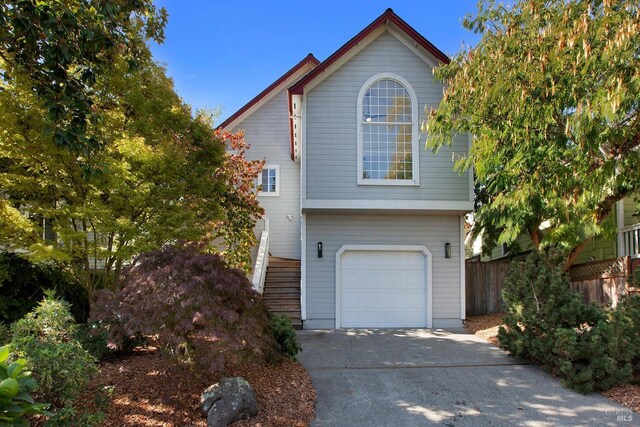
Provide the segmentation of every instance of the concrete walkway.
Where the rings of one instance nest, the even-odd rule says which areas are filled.
[[[433,330],[371,330],[299,331],[299,338],[304,349],[298,358],[311,376],[318,395],[316,418],[312,426],[422,426],[433,425],[456,426],[623,426],[640,425],[640,414],[632,412],[595,393],[585,396],[564,388],[559,381],[536,366],[514,360],[501,350],[474,335]]]

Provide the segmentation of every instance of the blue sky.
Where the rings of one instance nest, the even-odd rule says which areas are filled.
[[[219,123],[264,89],[311,51],[321,62],[390,7],[404,20],[440,49],[450,55],[460,50],[462,43],[474,46],[480,38],[462,27],[461,20],[465,14],[475,12],[476,0],[427,1],[331,0],[274,1],[214,0],[155,0],[156,5],[165,7],[169,14],[165,44],[151,46],[155,59],[165,64],[179,94],[195,108],[222,109]]]

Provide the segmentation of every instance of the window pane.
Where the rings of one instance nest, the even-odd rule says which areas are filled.
[[[381,80],[370,86],[363,98],[363,114],[362,121],[377,123],[383,122],[402,123],[410,123],[412,119],[411,108],[411,99],[406,89],[400,83],[390,80]]]
[[[276,193],[276,181],[277,177],[275,168],[271,169],[263,169],[261,176],[261,184],[263,193]]]
[[[363,98],[363,115],[362,119],[363,133],[363,179],[413,179],[412,166],[412,108],[411,99],[407,90],[398,82],[391,80],[380,80],[371,85],[367,90]]]
[[[363,179],[413,179],[412,170],[412,124],[400,125],[365,124],[364,128],[369,128],[369,132],[363,132]]]

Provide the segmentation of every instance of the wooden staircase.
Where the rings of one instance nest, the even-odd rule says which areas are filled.
[[[263,300],[271,313],[277,315],[285,315],[290,317],[293,326],[297,329],[302,329],[300,298],[300,283],[301,273],[299,260],[274,257],[269,257],[269,260],[263,292]]]

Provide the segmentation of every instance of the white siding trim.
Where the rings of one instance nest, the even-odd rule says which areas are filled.
[[[426,246],[422,245],[343,245],[336,253],[336,287],[335,292],[336,298],[335,329],[341,329],[341,257],[344,252],[349,251],[393,251],[416,252],[420,252],[425,256],[426,262],[426,272],[425,276],[426,284],[426,328],[432,328],[432,254]]]
[[[460,247],[460,310],[461,308],[460,315],[463,321],[466,317],[466,275],[465,262],[466,264],[465,255],[465,237],[464,228],[465,220],[464,215],[460,215],[460,242],[459,240]]]
[[[300,284],[301,290],[301,318],[303,321],[307,319],[307,296],[306,287],[307,279],[306,250],[306,237],[307,233],[306,224],[306,216],[302,210],[303,201],[306,197],[306,109],[306,96],[302,95],[299,100],[301,103],[301,120],[299,132],[300,132],[300,141],[299,154],[301,159],[300,174],[300,200],[301,230],[301,280]]]
[[[370,77],[362,86],[358,94],[357,101],[356,115],[357,137],[357,185],[394,185],[419,186],[419,153],[418,148],[419,144],[418,127],[418,99],[415,91],[409,82],[401,76],[394,73],[384,72]],[[396,81],[404,86],[410,96],[412,105],[412,173],[413,179],[407,180],[363,179],[363,124],[360,122],[363,114],[362,104],[364,96],[368,88],[373,84],[378,81],[387,79]]]
[[[306,215],[301,213],[301,271],[300,288],[301,292],[300,296],[301,300],[301,319],[306,320],[307,308],[306,301],[307,303],[306,284],[306,273],[307,269],[306,262],[307,255],[306,240]]]
[[[473,166],[471,166],[468,171],[469,177],[469,201],[474,202],[475,198],[474,189],[474,170]],[[467,156],[470,156],[471,154],[473,139],[473,135],[469,133],[468,136],[468,147]]]
[[[302,95],[291,95],[292,110],[291,117],[292,122],[293,126],[292,132],[293,136],[293,148],[294,152],[293,154],[295,162],[300,162],[301,141],[302,137],[301,135],[302,129]]]
[[[624,200],[622,199],[617,202],[616,210],[617,230],[617,257],[623,256],[625,252],[624,240],[624,236],[622,230],[625,226],[624,209]]]
[[[275,169],[276,173],[276,187],[275,192],[266,192],[260,191],[257,196],[264,197],[280,197],[280,183],[281,177],[280,170],[280,166],[276,164],[265,164],[262,170]],[[260,181],[258,185],[261,185],[262,181],[262,171],[259,176]]]
[[[301,132],[301,154],[301,167],[300,171],[301,177],[301,186],[300,190],[301,198],[301,202],[306,199],[306,192],[307,188],[306,183],[306,161],[307,155],[306,150],[307,128],[306,130],[307,118],[307,107],[306,96],[301,97],[302,106],[301,104],[302,110],[301,114],[302,116],[300,134]]]
[[[468,212],[473,210],[473,201],[448,201],[426,200],[386,200],[382,199],[366,200],[317,199],[303,199],[302,204],[303,211],[319,210],[385,210],[398,211],[402,210],[407,211],[434,211],[457,212]]]

